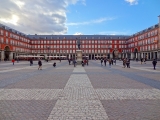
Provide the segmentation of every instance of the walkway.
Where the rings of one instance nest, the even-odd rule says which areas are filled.
[[[16,63],[14,67],[12,64],[0,64],[0,120],[69,120],[152,120],[159,120],[160,116],[160,80],[159,69],[157,73],[150,69],[148,71],[141,69],[142,66],[138,63],[132,62],[131,68],[121,68],[122,63],[118,60],[116,65],[111,68],[100,65],[100,61],[90,61],[89,66],[81,67],[82,66],[73,67],[73,65],[68,65],[67,61],[62,61],[61,63],[57,60],[57,67],[53,69],[52,63],[43,62],[43,70],[37,70],[37,62],[34,62],[34,66],[29,66],[29,62],[25,62],[21,64]],[[142,65],[147,69],[152,65],[148,62],[147,65]],[[160,68],[159,63],[157,68]]]

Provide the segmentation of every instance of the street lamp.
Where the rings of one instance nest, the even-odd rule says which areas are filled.
[[[49,59],[49,51],[50,47],[48,45],[47,49],[48,47],[48,61]]]
[[[110,50],[111,48],[108,44],[108,59],[110,59]]]

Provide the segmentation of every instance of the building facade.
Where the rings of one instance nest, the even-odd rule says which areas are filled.
[[[0,24],[0,59],[3,60],[10,60],[20,55],[24,55],[43,56],[46,58],[49,56],[67,56],[67,58],[75,58],[76,56],[76,50],[78,50],[77,41],[80,41],[81,45],[80,47],[83,52],[83,57],[88,57],[89,59],[102,58],[100,57],[115,58],[126,58],[135,59],[146,58],[150,60],[154,58],[156,59],[160,59],[160,15],[159,18],[159,23],[146,29],[139,32],[130,36],[118,35],[40,35],[34,34],[36,35],[27,35],[18,31],[8,27],[2,24]]]

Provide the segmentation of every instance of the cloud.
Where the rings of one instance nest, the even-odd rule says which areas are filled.
[[[131,4],[129,5],[137,5],[138,4],[138,0],[124,0],[129,3]]]
[[[65,25],[72,26],[85,25],[93,24],[98,23],[100,23],[111,20],[114,20],[116,18],[102,18],[94,20],[93,20],[82,22],[78,22],[68,23]]]
[[[83,33],[79,32],[77,32],[73,35],[83,35]]]
[[[103,32],[99,32],[98,34],[103,35],[129,35],[130,34],[129,31],[101,31]]]
[[[1,23],[6,25],[12,28],[27,34],[66,34],[68,29],[65,23],[66,23],[67,16],[66,15],[67,10],[67,6],[71,4],[76,4],[77,2],[81,2],[83,5],[85,2],[85,0],[22,0],[4,0],[0,5],[0,12],[1,10],[0,21]]]

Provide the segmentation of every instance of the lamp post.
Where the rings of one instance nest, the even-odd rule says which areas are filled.
[[[110,50],[111,48],[108,44],[108,59],[110,59]]]
[[[48,61],[49,59],[49,51],[50,47],[48,45],[47,49],[48,47]]]

